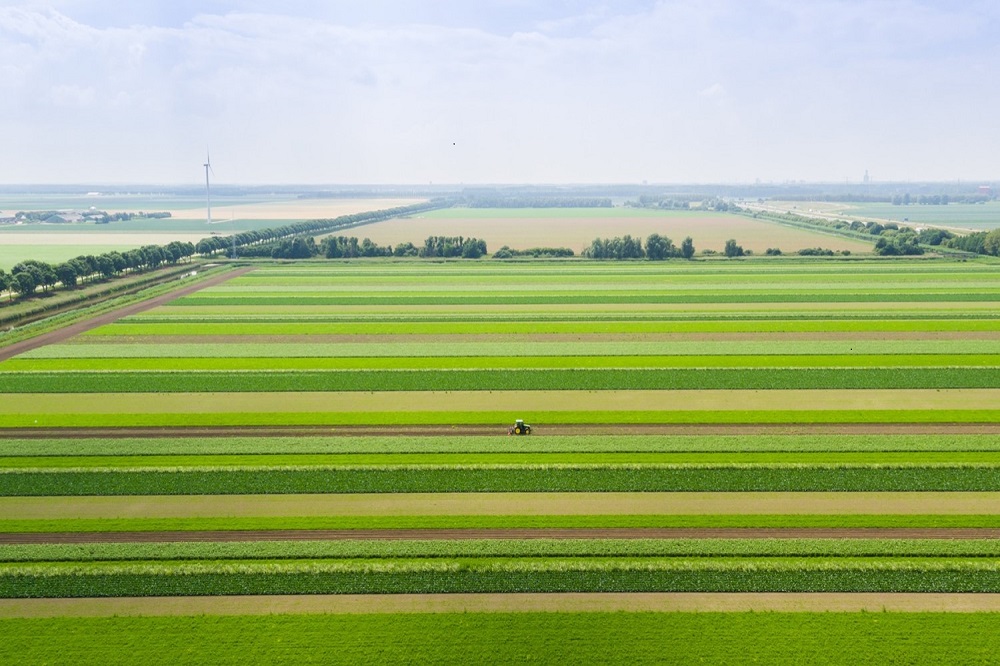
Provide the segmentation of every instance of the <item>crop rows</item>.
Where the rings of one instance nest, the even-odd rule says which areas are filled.
[[[993,539],[946,540],[942,539],[763,539],[539,539],[275,541],[239,542],[53,544],[0,545],[0,563],[61,562],[197,561],[202,560],[309,560],[447,558],[669,558],[711,557],[730,558],[845,557],[856,558],[1000,558],[1000,542]]]
[[[322,468],[326,469],[393,468],[490,468],[520,466],[539,468],[630,465],[635,466],[681,466],[701,467],[725,465],[872,466],[915,466],[1000,465],[1000,451],[930,451],[925,452],[741,452],[675,453],[650,452],[542,453],[453,453],[285,454],[261,453],[238,455],[98,455],[30,456],[24,455],[0,457],[0,468],[41,470],[124,469],[161,468],[241,469]]]
[[[614,334],[703,333],[854,332],[1000,332],[1000,317],[959,319],[953,316],[946,319],[891,319],[885,316],[869,319],[770,319],[754,320],[748,317],[730,320],[624,321],[475,321],[399,322],[389,321],[348,323],[328,322],[312,322],[140,323],[133,321],[113,324],[88,332],[85,337],[116,336],[174,336],[245,335],[403,335],[566,334]]]
[[[5,469],[0,472],[0,496],[215,494],[366,493],[501,492],[840,492],[1000,491],[1000,465],[967,464],[907,465],[733,465],[721,466],[695,465],[630,465],[448,466],[284,467],[218,468],[189,467],[132,469]]]
[[[625,559],[570,559],[362,560],[265,563],[233,562],[197,563],[139,563],[39,565],[25,564],[0,566],[0,598],[14,598],[266,594],[365,594],[583,592],[961,592],[1000,593],[1000,562],[989,559],[936,558],[872,559],[788,558],[777,559],[723,558]]]
[[[758,434],[753,436],[719,435],[550,435],[526,438],[475,435],[369,436],[323,436],[291,437],[263,436],[120,438],[89,437],[69,438],[0,438],[0,457],[149,456],[275,455],[365,455],[502,454],[601,454],[659,453],[668,454],[836,453],[957,454],[963,452],[1000,452],[1000,438],[990,434]]]
[[[984,265],[902,261],[762,264],[304,264],[262,267],[227,284],[0,364],[3,427],[493,426],[500,435],[513,418],[522,417],[536,426],[533,436],[237,436],[0,438],[0,495],[9,515],[0,516],[0,532],[441,528],[1000,528],[988,499],[961,493],[1000,493],[1000,279]],[[0,546],[0,597],[608,591],[923,591],[1000,592],[1000,547],[995,540],[598,539],[254,541],[232,543],[123,543]],[[704,510],[717,492],[849,492],[877,493],[800,515],[798,505],[764,509],[775,513],[728,515],[747,505]],[[628,424],[740,424],[729,435],[548,435],[547,426],[592,424],[587,432],[613,432]],[[765,434],[761,424],[779,424],[781,433],[816,431],[816,424],[880,424],[874,434]],[[574,509],[579,493],[637,493]],[[682,507],[679,494],[642,505],[647,492],[705,492]],[[416,493],[467,493],[448,500],[467,514],[448,515],[440,499]],[[287,503],[286,515],[267,513],[271,494],[317,496],[273,498]],[[892,494],[943,491],[937,503]],[[931,422],[940,434],[899,434]],[[472,493],[529,493],[521,500]],[[872,513],[846,513],[867,501]],[[942,506],[959,497],[954,516]]]
[[[641,369],[453,370],[278,371],[208,372],[121,372],[23,373],[5,377],[6,393],[143,393],[365,391],[476,391],[493,390],[516,391],[591,390],[689,390],[888,389],[1000,388],[1000,371],[995,367],[958,368],[828,368],[674,369],[667,370]]]
[[[769,303],[851,303],[1000,302],[1000,291],[957,292],[949,289],[936,292],[932,289],[873,291],[859,294],[855,291],[835,292],[790,292],[778,293],[757,291],[706,293],[646,293],[636,294],[630,291],[581,294],[539,294],[535,293],[492,295],[410,295],[366,293],[351,295],[339,294],[320,295],[312,294],[220,296],[191,296],[180,300],[179,304],[187,306],[239,306],[250,305],[263,307],[292,305],[301,306],[346,306],[359,305],[372,306],[407,305],[411,306],[432,305],[541,305],[560,304],[593,305],[626,303],[641,304],[700,304],[704,303],[739,304],[748,302]]]

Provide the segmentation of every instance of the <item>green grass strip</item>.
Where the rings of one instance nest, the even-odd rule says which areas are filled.
[[[895,664],[988,663],[1000,650],[1000,614],[981,613],[542,613],[348,614],[303,615],[64,618],[0,619],[0,661],[10,665],[52,663],[107,664],[127,661],[146,664],[212,663],[229,666],[256,663],[455,663],[489,666],[500,663],[647,664],[731,664],[753,659],[766,664],[800,664],[805,654],[811,664]]]

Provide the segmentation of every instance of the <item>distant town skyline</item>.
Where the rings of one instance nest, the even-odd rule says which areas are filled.
[[[47,2],[0,2],[0,89],[5,155],[0,164],[0,183],[157,183],[181,185],[203,183],[206,152],[210,149],[217,182],[249,184],[608,183],[836,182],[891,181],[996,181],[1000,176],[995,155],[1000,129],[993,120],[1000,98],[994,82],[1000,61],[1000,6],[991,2],[730,0],[622,1],[441,0],[437,2],[201,1],[111,3],[92,0],[54,0]]]

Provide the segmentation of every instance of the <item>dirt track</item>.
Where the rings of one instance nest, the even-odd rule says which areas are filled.
[[[0,599],[0,617],[82,617],[314,614],[385,613],[650,612],[956,612],[1000,612],[1000,594],[958,593],[518,593],[514,594],[444,594],[208,596],[35,599]]]
[[[576,435],[757,435],[890,434],[1000,434],[1000,423],[896,423],[821,424],[803,423],[799,424],[593,424],[558,424],[534,425],[533,437]],[[0,437],[15,438],[56,438],[202,437],[353,436],[485,436],[506,434],[505,425],[413,426],[340,426],[178,427],[68,428],[0,428]]]
[[[393,529],[371,530],[166,531],[144,532],[63,532],[41,533],[0,533],[0,544],[209,542],[360,540],[563,539],[806,539],[1000,539],[1000,529],[952,528],[605,528],[601,529],[575,528],[525,529]]]
[[[243,267],[190,284],[171,292],[108,312],[35,337],[0,348],[0,362],[25,352],[51,344],[59,343],[87,331],[113,322],[121,318],[149,310],[176,299],[196,292],[205,288],[217,285],[253,270],[255,267]]]

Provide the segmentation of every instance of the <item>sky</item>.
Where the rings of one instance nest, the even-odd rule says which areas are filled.
[[[1000,4],[992,0],[953,2],[921,0],[308,0],[263,1],[173,0],[0,2],[0,183],[198,183],[208,150],[218,182],[235,184],[658,183],[860,181],[867,169],[875,181],[1000,179],[1000,84]]]

